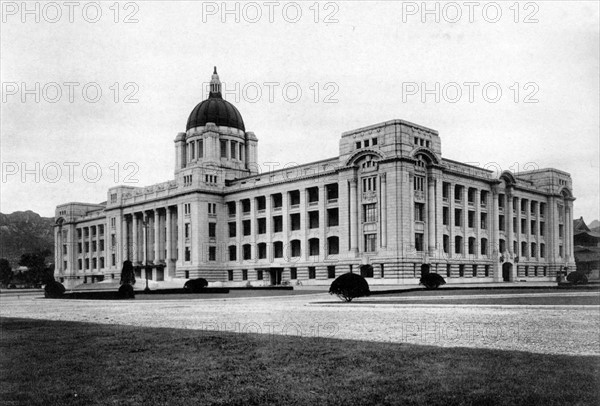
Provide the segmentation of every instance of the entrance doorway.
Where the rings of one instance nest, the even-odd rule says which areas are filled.
[[[270,284],[273,285],[281,285],[282,279],[283,268],[272,268],[268,269],[270,276]]]
[[[502,267],[502,273],[503,281],[508,282],[510,281],[510,279],[512,271],[512,264],[510,263],[504,263]]]

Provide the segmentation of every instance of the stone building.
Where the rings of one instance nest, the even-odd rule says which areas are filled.
[[[333,158],[261,174],[257,161],[258,137],[246,129],[240,111],[221,97],[221,85],[216,70],[211,80],[209,97],[194,108],[188,119],[186,129],[175,137],[176,166],[174,180],[145,187],[117,186],[107,191],[107,201],[99,204],[67,203],[56,207],[56,278],[70,286],[110,279],[118,280],[123,261],[132,260],[138,276],[158,281],[201,277],[227,285],[296,283],[329,284],[333,278],[349,271],[362,273],[371,283],[417,284],[423,268],[441,274],[450,282],[480,282],[528,280],[555,280],[558,271],[574,267],[572,217],[573,199],[570,174],[553,168],[495,175],[492,171],[443,158],[441,140],[437,131],[402,120],[393,120],[342,133],[339,143],[339,155]]]

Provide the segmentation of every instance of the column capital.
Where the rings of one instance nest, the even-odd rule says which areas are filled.
[[[384,173],[380,173],[380,175],[379,175],[382,182],[386,182],[387,174],[386,172],[382,172]]]
[[[357,178],[353,177],[355,178],[350,178],[348,181],[350,185],[351,188],[356,188],[357,186],[358,181]]]

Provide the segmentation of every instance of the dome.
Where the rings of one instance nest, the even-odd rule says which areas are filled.
[[[192,128],[203,126],[210,122],[218,126],[223,126],[235,128],[245,132],[245,126],[241,115],[237,108],[227,101],[222,98],[221,91],[221,84],[215,67],[210,86],[210,91],[209,98],[203,101],[196,106],[191,113],[187,122],[186,131]]]

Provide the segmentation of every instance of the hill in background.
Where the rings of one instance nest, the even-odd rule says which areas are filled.
[[[19,211],[9,214],[4,214],[0,213],[0,258],[7,258],[13,269],[17,268],[19,260],[22,254],[48,249],[52,254],[45,259],[48,265],[54,263],[54,239],[53,230],[54,218],[48,217],[42,217],[38,214],[32,211]]]

